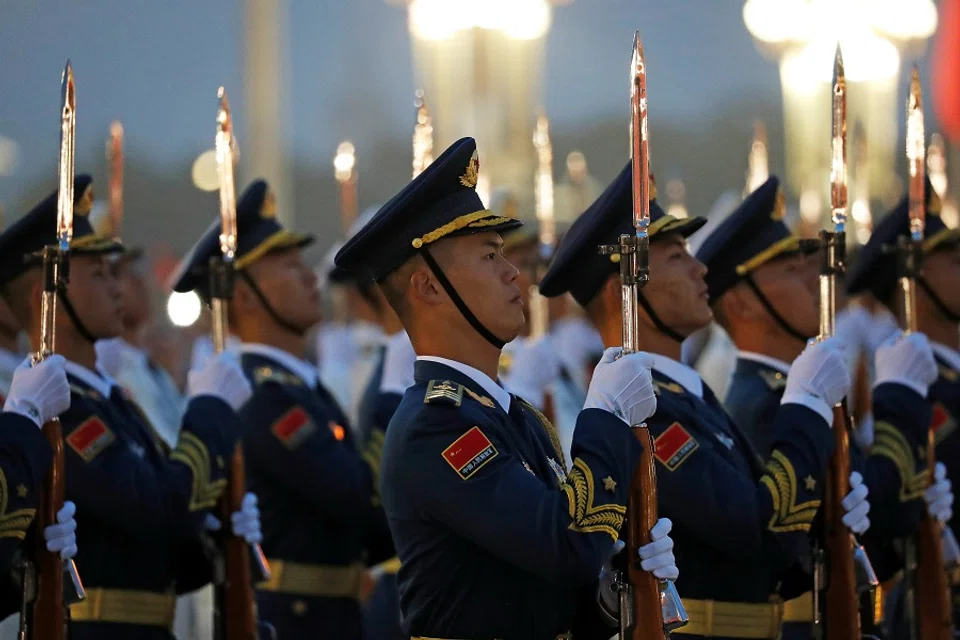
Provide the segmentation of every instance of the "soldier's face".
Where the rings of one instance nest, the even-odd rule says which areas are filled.
[[[923,274],[928,284],[948,308],[955,313],[960,313],[960,242],[948,247],[934,251],[925,257],[923,267]],[[922,292],[922,288],[917,290]]]
[[[516,282],[522,293],[525,308],[529,310],[529,296],[530,288],[536,283],[536,273],[538,252],[536,244],[526,243],[504,252],[504,256],[507,261],[518,269],[519,273]]]
[[[488,330],[502,340],[509,341],[518,336],[524,325],[523,298],[518,282],[519,270],[504,257],[502,250],[503,242],[498,233],[490,232],[450,238],[442,249],[442,268],[458,293],[472,312]],[[455,308],[451,312],[460,314]]]
[[[757,268],[752,274],[757,285],[774,308],[793,328],[807,336],[815,336],[819,330],[819,304],[818,263],[815,256],[806,256],[797,254],[770,261]],[[757,315],[767,320],[770,327],[781,330],[772,316],[761,307],[757,299]]]
[[[125,325],[132,327],[138,327],[149,321],[150,311],[149,289],[145,279],[142,274],[142,268],[141,261],[121,260],[114,265],[114,272],[120,288],[122,300]]]
[[[705,281],[706,267],[688,252],[685,238],[675,233],[662,238],[658,237],[650,246],[650,281],[642,291],[662,321],[669,327],[683,336],[687,336],[710,323],[713,317],[708,301],[707,286]],[[641,317],[650,329],[655,327],[641,308]]]
[[[270,253],[248,267],[250,274],[274,309],[285,321],[292,324],[305,332],[320,321],[322,308],[316,275],[312,269],[307,266],[299,249],[294,248]]]
[[[123,309],[121,292],[111,264],[106,256],[73,255],[70,262],[69,282],[67,288],[69,298],[83,324],[98,339],[112,338],[121,334],[123,330]],[[62,305],[57,306],[58,326],[72,326]]]

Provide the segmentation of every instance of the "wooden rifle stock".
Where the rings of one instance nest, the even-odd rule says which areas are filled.
[[[248,544],[244,539],[231,532],[231,514],[241,510],[245,491],[245,471],[242,445],[238,442],[231,458],[226,489],[219,502],[217,511],[223,525],[221,546],[224,564],[224,578],[219,596],[221,600],[218,612],[219,640],[257,640],[257,624]]]
[[[859,640],[861,632],[854,553],[855,542],[852,534],[842,521],[844,513],[842,500],[849,493],[850,461],[850,423],[845,400],[842,405],[834,408],[833,429],[835,449],[828,467],[824,506],[824,548],[827,552],[828,572],[828,582],[825,592],[825,636],[827,640]]]
[[[627,572],[632,591],[633,625],[629,634],[630,640],[664,640],[667,636],[664,627],[659,580],[650,572],[644,571],[639,564],[637,550],[642,546],[651,542],[650,532],[658,519],[656,474],[653,437],[647,427],[632,429],[642,447],[642,453],[632,476],[628,496],[626,528]]]
[[[929,514],[926,510],[916,533],[916,547],[917,561],[914,576],[915,611],[918,636],[918,640],[953,640],[953,626],[950,587],[944,567],[941,539],[941,523]],[[934,481],[935,456],[933,430],[928,430],[927,458],[931,485]]]
[[[67,618],[64,600],[64,574],[63,563],[58,553],[47,551],[43,532],[46,527],[56,523],[57,511],[63,506],[65,493],[64,454],[61,424],[57,419],[43,424],[42,431],[53,451],[53,461],[40,497],[35,530],[36,543],[33,561],[36,579],[36,595],[33,601],[29,628],[30,636],[38,640],[65,640],[67,632]]]

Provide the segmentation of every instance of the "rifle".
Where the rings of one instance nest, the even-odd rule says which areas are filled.
[[[23,614],[30,610],[29,625],[22,615],[19,634],[20,640],[30,637],[46,640],[64,640],[67,635],[68,605],[85,599],[83,586],[73,560],[62,561],[57,553],[47,551],[42,531],[56,522],[56,514],[63,507],[65,492],[63,435],[58,417],[43,424],[42,431],[54,453],[53,462],[40,497],[36,521],[37,533],[33,561],[26,564],[25,569]],[[61,83],[61,126],[57,228],[56,232],[57,244],[47,246],[42,250],[43,268],[43,288],[39,350],[31,358],[36,364],[54,354],[57,296],[59,291],[65,289],[69,278],[69,254],[73,228],[75,116],[75,88],[72,64],[67,60]]]
[[[217,512],[223,526],[215,567],[215,637],[219,640],[257,640],[257,620],[252,583],[269,580],[270,575],[269,566],[259,544],[249,545],[229,529],[231,514],[241,509],[246,487],[242,445],[238,441],[231,457],[226,489],[217,506]],[[227,307],[232,294],[235,255],[237,247],[236,195],[234,182],[235,140],[228,100],[224,87],[218,90],[219,105],[217,119],[216,150],[220,183],[220,210],[221,216],[220,255],[212,256],[210,262],[210,282],[212,317],[212,336],[215,352],[220,353],[226,350],[228,333]]]
[[[853,640],[861,637],[861,621],[859,611],[861,584],[866,592],[877,587],[877,580],[865,552],[842,521],[843,514],[842,500],[850,491],[850,435],[852,424],[845,398],[834,410],[833,418],[834,452],[828,465],[824,501],[824,520],[823,549],[829,561],[829,572],[821,604],[820,593],[824,554],[818,549],[814,551],[816,560],[814,597],[815,623],[819,623],[818,634],[824,633],[829,640]],[[836,309],[836,279],[845,269],[845,231],[847,212],[846,117],[846,87],[842,55],[838,44],[834,66],[832,120],[831,205],[834,231],[821,230],[820,300],[820,328],[818,341],[834,336]],[[820,606],[826,613],[824,623]]]
[[[659,580],[652,574],[642,570],[636,560],[639,547],[651,542],[650,531],[657,521],[657,495],[653,440],[646,423],[632,426],[633,432],[642,447],[641,457],[630,482],[626,515],[626,551],[628,559],[626,580],[621,572],[617,579],[620,608],[619,640],[664,640],[671,631],[687,624],[688,618],[673,582]],[[622,234],[617,245],[602,245],[599,249],[602,255],[619,254],[622,303],[622,353],[626,355],[639,351],[638,292],[649,280],[649,242],[648,229],[650,221],[649,148],[647,121],[646,68],[639,32],[635,32],[631,65],[631,145],[634,235]]]
[[[416,90],[414,105],[417,111],[413,137],[413,175],[414,179],[433,162],[433,130],[431,118],[425,102],[423,89]]]
[[[120,236],[122,230],[123,206],[124,166],[123,131],[122,123],[115,121],[110,126],[110,135],[107,145],[107,159],[110,167],[109,178],[109,209],[107,235],[114,236]]]
[[[908,567],[907,575],[913,579],[907,585],[913,602],[907,605],[915,617],[911,622],[913,636],[922,640],[948,640],[953,638],[953,626],[950,587],[944,565],[943,543],[957,545],[952,531],[926,512],[912,541],[908,541],[908,559],[917,561],[914,567]],[[922,266],[925,217],[925,139],[919,71],[914,66],[907,106],[906,152],[909,170],[909,200],[910,238],[901,238],[897,247],[902,319],[905,335],[918,331],[915,280]],[[933,431],[929,429],[926,453],[931,485],[934,480],[935,455]]]
[[[547,299],[540,294],[538,284],[544,274],[552,256],[556,240],[556,231],[554,207],[553,160],[551,141],[549,133],[549,122],[545,113],[541,112],[538,116],[533,138],[533,143],[538,155],[538,166],[535,182],[535,209],[538,222],[538,234],[539,252],[535,271],[534,284],[529,287],[530,339],[535,340],[544,337],[549,331],[549,309]],[[552,423],[555,418],[553,399],[548,389],[544,391],[544,413]]]

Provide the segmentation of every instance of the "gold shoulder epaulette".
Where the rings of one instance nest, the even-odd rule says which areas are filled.
[[[424,404],[450,404],[457,407],[461,406],[465,389],[462,385],[446,380],[431,380],[428,384],[425,395]]]
[[[303,382],[300,378],[296,376],[269,366],[262,366],[254,369],[254,384],[261,384],[267,382],[275,382],[279,384],[295,386],[303,386]]]
[[[476,393],[468,388],[464,387],[464,391],[468,396],[482,405],[487,408],[495,408],[495,402],[490,398]]]
[[[786,384],[787,377],[780,372],[767,369],[759,369],[757,373],[765,383],[771,390],[776,390],[784,388]]]
[[[674,394],[684,394],[684,388],[680,384],[676,383],[670,383],[654,380],[654,386],[656,392],[667,391]]]

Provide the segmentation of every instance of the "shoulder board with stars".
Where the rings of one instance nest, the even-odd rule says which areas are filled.
[[[428,384],[424,399],[424,404],[446,404],[458,407],[462,404],[463,396],[465,392],[464,386],[447,380],[431,380]]]
[[[303,381],[297,376],[277,369],[269,366],[264,366],[254,369],[254,384],[261,384],[267,382],[275,382],[282,385],[297,386],[303,386]]]
[[[757,373],[770,390],[778,390],[784,388],[786,385],[786,376],[780,372],[768,369],[758,369]]]

